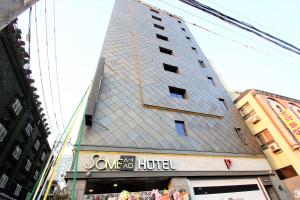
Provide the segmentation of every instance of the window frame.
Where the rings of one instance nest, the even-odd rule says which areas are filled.
[[[5,189],[7,183],[9,178],[5,173],[3,173],[0,178],[0,188]]]
[[[156,38],[161,39],[159,40],[169,41],[169,38],[166,36],[156,33]]]
[[[221,98],[218,98],[218,99],[223,110],[227,112],[229,111],[228,107],[226,103],[225,99]]]
[[[3,125],[0,121],[0,142],[2,142],[6,136],[8,132],[4,125],[4,123]]]
[[[40,147],[41,143],[40,143],[39,139],[37,139],[34,145],[35,150],[38,151]],[[37,146],[37,144],[38,144],[38,145]]]
[[[162,18],[152,15],[152,19],[154,19],[158,21],[162,21]]]
[[[169,55],[173,55],[173,50],[160,46],[159,47],[159,51],[162,53]]]
[[[29,121],[25,129],[25,132],[28,137],[30,137],[32,132],[33,132],[33,128],[30,122]]]
[[[177,66],[172,65],[165,63],[163,63],[164,70],[170,72],[177,74],[179,73],[179,67]]]
[[[28,173],[30,171],[32,164],[33,163],[29,160],[31,159],[27,159],[25,167],[25,169]]]
[[[15,149],[14,147],[13,155],[14,159],[19,160],[20,157],[23,151],[22,148],[18,145],[16,145]]]
[[[19,99],[17,98],[16,98],[11,105],[12,110],[16,116],[19,116],[23,108],[21,103]]]
[[[187,137],[188,135],[186,129],[185,122],[180,120],[175,120],[175,125],[176,131],[178,136],[183,137]],[[179,126],[180,124],[180,128]]]
[[[187,93],[186,89],[176,87],[172,86],[168,86],[169,88],[169,92],[171,97],[181,99],[187,99]]]
[[[161,30],[165,30],[165,27],[157,24],[155,23],[154,22],[154,27]]]

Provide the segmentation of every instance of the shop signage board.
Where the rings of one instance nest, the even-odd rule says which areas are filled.
[[[282,111],[279,115],[279,116],[281,119],[292,133],[293,133],[298,140],[300,140],[300,123],[291,113],[288,109],[286,109]]]
[[[136,156],[126,155],[120,155],[120,159],[116,159],[106,158],[98,154],[94,154],[91,158],[91,159],[84,163],[84,168],[88,170],[95,168],[98,170],[112,170],[127,171],[142,170],[153,171],[157,171],[176,170],[176,168],[175,163],[171,160],[163,160],[153,159],[149,160],[145,159],[136,159]]]

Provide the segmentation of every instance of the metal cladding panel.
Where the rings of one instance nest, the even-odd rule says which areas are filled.
[[[219,152],[255,154],[261,154],[260,149],[252,135],[249,131],[219,79],[184,22],[178,23],[176,18],[170,16],[161,11],[157,14],[151,11],[149,7],[135,0],[117,0],[114,7],[101,56],[105,58],[105,65],[99,98],[95,107],[94,118],[95,122],[91,128],[85,129],[82,145],[87,146],[115,147],[170,150],[179,151]],[[169,86],[187,89],[187,99],[180,99],[172,98],[169,93]],[[177,135],[175,127],[175,120],[185,121],[187,136],[181,137]],[[244,145],[234,129],[237,126],[248,137],[248,145]],[[165,71],[162,63],[178,66],[179,70],[177,74]],[[162,54],[159,50],[159,46],[173,50],[173,55]],[[229,111],[223,111],[218,98],[225,99]],[[167,36],[169,40],[165,41],[156,38],[156,33]],[[213,77],[216,86],[212,85],[207,78],[207,76]],[[154,28],[154,23],[164,26],[164,30]],[[205,69],[200,66],[198,60],[203,60],[206,65]],[[154,19],[152,15],[162,18],[162,22]],[[194,52],[190,47],[195,47],[198,52]],[[185,27],[186,33],[180,28]],[[192,40],[186,40],[187,35]]]

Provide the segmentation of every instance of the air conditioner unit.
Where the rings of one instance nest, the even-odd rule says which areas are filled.
[[[249,123],[255,124],[261,120],[261,119],[258,115],[254,115],[252,116],[251,116],[249,120],[251,122]]]
[[[275,153],[281,151],[281,149],[279,145],[275,142],[274,142],[270,144],[269,147],[273,153]]]

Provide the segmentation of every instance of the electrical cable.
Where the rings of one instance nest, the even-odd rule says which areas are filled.
[[[58,70],[57,52],[57,48],[56,35],[56,21],[55,4],[55,0],[53,0],[53,26],[54,44],[54,48],[55,64],[56,80],[57,87],[58,93],[58,98],[59,108],[62,124],[63,128],[65,127],[64,122],[62,111],[61,100],[61,96],[59,83]]]
[[[40,53],[39,48],[38,30],[37,15],[36,8],[36,4],[35,6],[35,27],[36,37],[37,49],[38,61],[39,73],[41,80],[41,88],[43,96],[43,98],[45,106],[46,113],[49,123],[49,125],[52,131],[54,131],[49,115],[48,109],[45,97],[44,87],[43,82],[44,82],[43,79],[41,67]]]
[[[158,0],[161,2],[171,7],[186,13],[197,18],[202,20],[219,27],[225,30],[235,34],[241,37],[251,40],[253,42],[261,45],[267,47],[272,50],[295,59],[296,58],[289,54],[287,54],[277,49],[274,49],[274,47],[266,44],[264,44],[261,42],[254,40],[253,39],[241,34],[234,31],[230,29],[220,25],[211,21],[201,17],[197,15],[187,11],[182,8],[177,7],[163,0]]]
[[[50,64],[49,54],[48,39],[48,28],[47,11],[47,0],[45,0],[45,7],[44,11],[45,17],[45,29],[46,47],[46,55],[47,61],[48,73],[48,77],[50,93],[51,99],[53,110],[54,117],[57,129],[60,134],[60,130],[57,119],[55,106],[53,92],[51,77]]]
[[[262,38],[279,46],[285,49],[300,55],[300,49],[297,47],[283,40],[261,30],[257,28],[252,25],[236,19],[220,12],[195,0],[178,0],[186,4],[196,8],[207,13],[224,21],[230,24],[252,33]]]

